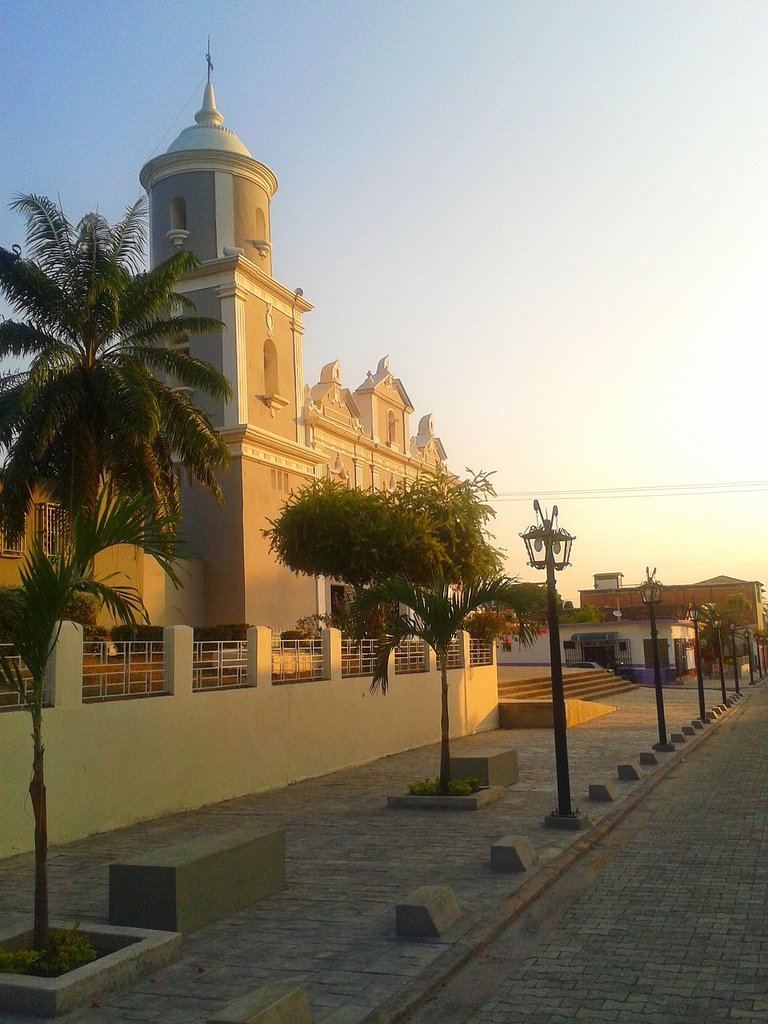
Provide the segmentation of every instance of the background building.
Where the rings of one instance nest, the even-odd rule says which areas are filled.
[[[713,604],[722,605],[728,597],[739,595],[748,601],[752,617],[747,624],[759,630],[765,629],[765,611],[763,603],[763,584],[759,581],[747,581],[720,574],[710,579],[695,583],[681,584],[665,584],[662,590],[661,605],[685,609],[695,601],[698,605]],[[622,572],[594,574],[594,589],[579,591],[581,607],[592,606],[604,609],[621,611],[641,605],[640,584],[624,585]]]

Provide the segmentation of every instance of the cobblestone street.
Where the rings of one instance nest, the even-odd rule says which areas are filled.
[[[648,1024],[702,1024],[713,1021],[766,1022],[768,1015],[768,703],[764,690],[690,758],[679,762],[656,790],[574,869],[472,961],[429,1004],[407,1019],[414,1024],[567,1024],[571,1022],[642,1022]]]

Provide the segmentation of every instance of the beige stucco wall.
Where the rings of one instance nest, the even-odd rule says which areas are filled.
[[[193,625],[205,623],[205,568],[203,563],[196,559],[179,560],[175,565],[175,571],[181,582],[181,586],[176,588],[168,576],[153,558],[144,555],[144,578],[143,597],[150,621],[154,625]]]
[[[252,624],[263,623],[276,630],[291,629],[300,617],[313,614],[317,611],[316,583],[314,578],[299,576],[277,563],[261,531],[269,527],[269,519],[276,519],[291,490],[298,490],[308,481],[298,474],[251,459],[243,459],[241,468],[243,484],[245,621]]]
[[[51,841],[58,843],[165,814],[248,793],[267,790],[438,740],[440,732],[439,678],[437,674],[392,675],[388,695],[370,694],[368,678],[342,679],[338,670],[330,680],[273,686],[269,675],[261,675],[255,688],[192,693],[190,676],[175,681],[175,695],[86,705],[78,704],[80,681],[70,672],[56,693],[61,705],[45,710],[43,723]],[[28,715],[22,710],[0,714],[0,749],[3,753],[3,771],[0,775],[0,804],[3,809],[0,857],[32,849],[32,813],[27,794],[31,756]],[[449,672],[451,731],[455,737],[498,726],[495,665]],[[268,645],[269,632],[259,631]]]

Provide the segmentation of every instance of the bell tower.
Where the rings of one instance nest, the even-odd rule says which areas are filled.
[[[278,181],[271,169],[254,158],[217,109],[208,57],[208,77],[195,123],[182,130],[166,152],[147,161],[139,177],[149,197],[150,259],[153,268],[182,248],[195,252],[202,265],[179,280],[175,290],[192,301],[200,314],[222,321],[223,331],[180,338],[177,344],[220,369],[232,385],[232,399],[221,403],[203,395],[191,397],[220,431],[231,452],[230,469],[220,477],[226,504],[218,508],[203,490],[182,480],[183,532],[189,539],[189,555],[203,563],[203,597],[199,602],[217,622],[272,622],[273,612],[265,582],[278,571],[261,532],[276,515],[289,492],[318,475],[325,459],[304,444],[302,315],[312,309],[299,288],[289,289],[272,276],[270,205]],[[305,613],[312,582],[289,580],[285,583],[285,618],[289,623]]]

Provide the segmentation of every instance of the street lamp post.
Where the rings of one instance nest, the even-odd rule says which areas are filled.
[[[694,626],[694,652],[697,675],[697,681],[699,704],[700,719],[702,723],[706,722],[705,716],[706,712],[701,657],[699,630],[699,624],[701,617],[701,607],[694,601],[690,607],[689,614]]]
[[[737,633],[735,623],[731,628],[732,654],[733,658],[734,674],[735,690],[737,694],[740,694],[740,682],[739,675],[740,675],[737,655],[736,644]]]
[[[555,572],[563,569],[570,564],[570,553],[574,537],[564,529],[557,526],[558,508],[553,506],[551,518],[543,512],[537,499],[534,504],[537,522],[520,535],[525,544],[530,566],[546,570],[547,604],[551,674],[554,738],[557,784],[557,808],[543,820],[546,827],[580,829],[588,825],[587,819],[580,817],[578,810],[573,810],[571,800],[567,745],[567,725],[563,685]]]
[[[658,647],[658,638],[655,609],[661,599],[662,589],[662,584],[655,579],[656,568],[651,574],[646,567],[646,579],[640,586],[640,592],[643,602],[649,609],[651,636],[652,657],[659,738],[658,743],[653,745],[655,750],[664,751],[674,751],[676,746],[668,741],[666,730],[664,703]]]
[[[712,626],[716,632],[718,641],[718,649],[719,671],[721,687],[721,695],[723,704],[727,701],[725,682],[723,657],[722,648],[722,619],[720,615],[715,615],[712,620]]]
[[[744,627],[743,637],[745,641],[748,663],[748,667],[750,679],[750,686],[755,685],[752,649],[752,635],[748,627]]]

